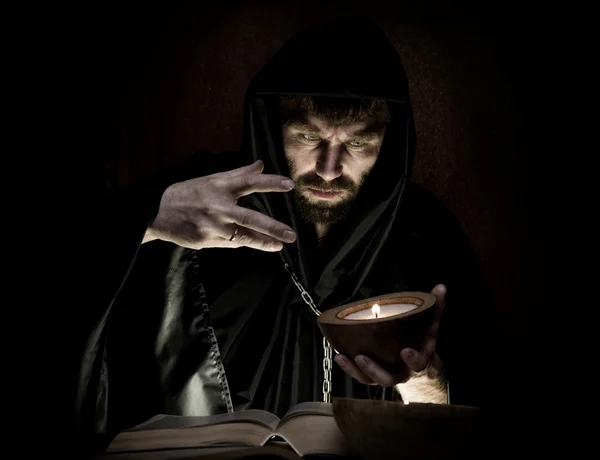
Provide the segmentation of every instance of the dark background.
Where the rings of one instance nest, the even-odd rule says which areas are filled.
[[[524,376],[514,379],[526,362],[531,319],[543,286],[543,230],[538,217],[539,165],[536,157],[532,78],[538,56],[531,37],[536,35],[535,7],[530,3],[433,1],[277,1],[236,2],[226,0],[215,2],[166,2],[136,6],[100,4],[35,12],[35,27],[44,24],[36,38],[36,60],[23,52],[23,59],[32,62],[32,81],[42,81],[43,103],[38,102],[34,112],[41,122],[36,137],[42,137],[47,148],[36,155],[51,161],[53,169],[51,196],[55,203],[60,189],[66,204],[70,197],[83,198],[76,206],[84,206],[88,192],[107,191],[159,173],[180,162],[202,147],[215,152],[238,148],[241,141],[243,95],[251,77],[287,38],[311,24],[354,13],[368,13],[389,35],[403,59],[412,93],[418,140],[413,179],[429,188],[456,214],[477,251],[495,293],[500,323],[507,333],[506,353],[515,362],[500,373],[513,390],[524,383]],[[368,65],[368,57],[358,56],[355,65]],[[63,206],[75,222],[77,209]]]

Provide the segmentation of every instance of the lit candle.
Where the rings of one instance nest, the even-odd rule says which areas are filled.
[[[356,312],[351,313],[344,317],[344,319],[351,320],[364,320],[384,318],[405,313],[418,308],[418,305],[401,303],[403,304],[392,304],[382,305],[374,304],[371,310],[367,308]]]

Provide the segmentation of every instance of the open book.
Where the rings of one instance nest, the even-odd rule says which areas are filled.
[[[213,454],[223,449],[279,445],[293,449],[298,456],[317,455],[351,458],[357,456],[346,443],[333,415],[332,404],[323,402],[305,402],[292,407],[281,420],[273,414],[262,410],[250,409],[229,413],[207,416],[182,416],[158,415],[131,429],[122,432],[115,437],[102,458],[119,457],[128,458],[127,453],[163,453],[177,451],[194,452],[196,457],[204,452]]]

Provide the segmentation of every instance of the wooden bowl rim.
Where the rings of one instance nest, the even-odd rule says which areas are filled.
[[[436,298],[433,294],[417,291],[404,291],[376,296],[332,308],[323,312],[317,319],[320,323],[353,326],[360,324],[370,324],[389,321],[406,318],[417,314],[434,306],[436,302]],[[409,311],[395,315],[382,318],[376,318],[357,321],[343,319],[338,316],[340,312],[347,310],[352,310],[347,314],[369,308],[371,308],[372,304],[377,303],[382,306],[388,304],[396,303],[399,300],[405,300],[409,298],[409,301],[401,303],[414,303],[411,301],[416,301],[420,303],[418,307]]]

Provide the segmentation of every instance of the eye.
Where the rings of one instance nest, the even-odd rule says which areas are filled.
[[[361,141],[353,141],[349,142],[350,146],[357,148],[360,147],[364,146],[365,143]]]
[[[311,134],[303,134],[302,136],[307,140],[312,142],[320,140],[319,139],[319,137],[317,135]]]

